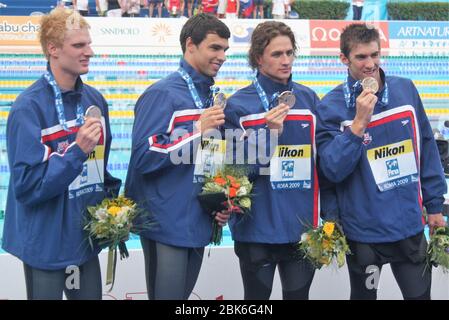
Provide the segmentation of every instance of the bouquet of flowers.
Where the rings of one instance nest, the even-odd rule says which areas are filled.
[[[449,272],[449,226],[444,227],[439,227],[435,229],[433,235],[430,236],[430,240],[428,246],[427,253],[428,263],[430,267],[432,265],[437,266],[441,266],[444,272]]]
[[[120,259],[130,257],[125,242],[129,237],[129,233],[138,231],[136,225],[133,224],[133,220],[140,214],[136,204],[132,200],[121,195],[119,197],[112,199],[105,198],[101,203],[95,206],[88,207],[86,220],[84,228],[88,233],[88,239],[91,246],[93,246],[93,241],[96,241],[100,247],[104,248],[109,247],[106,285],[112,284],[110,290],[112,290],[114,283],[117,258],[117,248],[119,249]]]
[[[350,250],[343,232],[340,226],[335,222],[328,221],[318,228],[310,228],[309,230],[302,234],[299,244],[299,248],[304,257],[308,259],[318,270],[324,265],[328,266],[335,257],[336,259],[338,267],[342,267],[345,262],[345,255],[350,254]]]
[[[228,211],[232,213],[236,213],[245,214],[251,209],[251,193],[253,185],[249,180],[244,169],[236,166],[224,166],[222,170],[218,171],[212,176],[206,176],[204,185],[201,192],[198,196],[201,205],[205,211],[213,215],[213,230],[211,242],[216,245],[220,245],[222,238],[222,227],[216,222],[215,217],[216,213],[222,211]]]

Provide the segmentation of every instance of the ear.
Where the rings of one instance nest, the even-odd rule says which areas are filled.
[[[58,57],[58,52],[59,54],[58,47],[56,45],[51,42],[50,42],[48,43],[47,44],[47,49],[49,56],[54,57]]]
[[[193,42],[191,38],[192,37],[188,37],[186,40],[186,52],[193,53],[195,48],[196,48],[196,46]]]
[[[348,66],[350,62],[348,58],[342,53],[340,53],[339,57],[341,62],[347,66]]]
[[[262,56],[258,56],[257,55],[256,60],[258,67],[262,65]]]

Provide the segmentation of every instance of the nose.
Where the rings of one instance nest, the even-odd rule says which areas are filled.
[[[94,53],[90,45],[87,45],[84,54],[89,57],[93,57],[94,55]]]
[[[291,61],[291,57],[287,54],[282,54],[281,59],[281,63],[284,65],[289,65]]]
[[[224,50],[220,50],[217,58],[222,62],[226,61],[226,52]]]
[[[373,58],[369,57],[366,60],[365,67],[370,69],[374,68],[375,64],[375,62]]]

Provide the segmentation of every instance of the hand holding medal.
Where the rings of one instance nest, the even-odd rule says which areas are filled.
[[[84,124],[80,128],[77,133],[76,142],[81,149],[85,154],[89,154],[93,151],[97,144],[101,136],[102,128],[101,119],[102,115],[102,111],[98,106],[92,105],[86,110],[84,118]]]
[[[363,79],[361,83],[363,90],[364,90],[370,89],[374,95],[375,94],[376,94],[379,88],[379,85],[376,79],[372,77],[367,77]]]
[[[101,110],[98,106],[94,105],[92,105],[86,110],[85,115],[85,119],[91,117],[98,119],[101,119],[102,115],[102,111]]]
[[[296,101],[294,94],[290,91],[283,91],[277,98],[277,106],[271,109],[266,113],[265,118],[267,126],[270,130],[278,130],[278,135],[282,134],[283,128],[283,123],[289,111],[294,105]]]
[[[357,98],[356,101],[356,115],[353,122],[351,127],[351,131],[356,135],[360,137],[363,137],[364,132],[371,120],[378,97],[374,94],[379,90],[379,85],[376,79],[372,77],[367,77],[362,80],[361,83],[363,90]]]
[[[296,98],[292,91],[283,91],[278,97],[278,105],[283,103],[290,107],[291,108],[295,105],[296,99]]]

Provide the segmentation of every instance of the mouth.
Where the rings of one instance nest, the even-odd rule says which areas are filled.
[[[220,63],[212,63],[212,65],[213,69],[217,71],[221,68],[222,64]]]
[[[377,70],[378,69],[372,69],[374,70],[364,71],[363,73],[365,77],[372,77],[376,74]]]

